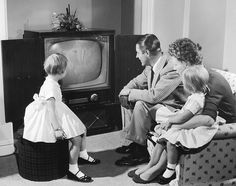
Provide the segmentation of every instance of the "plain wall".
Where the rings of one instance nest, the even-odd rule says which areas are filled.
[[[130,35],[135,34],[139,35],[141,33],[142,7],[142,0],[121,0],[121,34],[126,35]]]
[[[222,68],[223,62],[224,48],[225,26],[226,2],[226,0],[191,0],[190,7],[189,30],[189,38],[193,40],[194,42],[198,42],[202,47],[202,53],[205,66],[217,68]]]
[[[154,15],[153,26],[154,34],[156,34],[159,39],[161,43],[162,50],[165,51],[168,49],[169,44],[178,38],[182,37],[183,33],[184,17],[184,5],[185,1],[183,0],[177,0],[179,1],[173,0],[155,0],[154,3]]]
[[[131,0],[127,1],[128,0],[122,0],[121,3],[121,8],[122,6],[121,13],[121,33],[124,34],[133,34],[134,32],[134,22],[135,6],[135,0]]]
[[[227,0],[226,3],[226,12],[225,35],[224,55],[223,62],[223,69],[226,69],[232,72],[236,73],[236,63],[235,59],[236,47],[236,1],[234,0]]]
[[[51,17],[53,12],[60,13],[65,13],[67,5],[70,4],[72,14],[77,8],[77,12],[76,14],[79,20],[83,23],[85,27],[90,28],[100,28],[115,29],[116,33],[119,34],[121,30],[121,0],[67,0],[69,1],[61,0],[39,0],[41,1],[33,0],[7,0],[8,31],[8,35],[10,39],[18,38],[22,38],[24,29],[33,30],[51,30]]]
[[[116,30],[116,34],[120,34],[121,30],[121,0],[92,0],[91,13],[91,28],[99,28],[114,29]],[[87,0],[83,0],[85,1]]]

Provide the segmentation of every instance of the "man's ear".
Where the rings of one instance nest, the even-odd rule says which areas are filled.
[[[147,50],[145,52],[147,56],[150,56],[150,52],[151,51]]]
[[[186,66],[187,67],[191,66],[190,62],[186,61],[188,62],[185,62]]]

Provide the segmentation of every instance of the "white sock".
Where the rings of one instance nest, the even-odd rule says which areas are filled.
[[[80,152],[80,158],[87,160],[87,161],[92,162],[94,161],[94,157],[93,159],[92,157],[88,155],[86,148],[85,150],[81,151]]]
[[[168,178],[172,176],[175,172],[176,164],[172,164],[168,163],[167,165],[167,169],[165,171],[163,175],[163,177]],[[172,169],[174,170],[169,170]],[[168,169],[169,168],[171,169]]]
[[[79,170],[77,162],[76,164],[69,164],[69,171],[74,174],[77,174],[75,175],[79,178],[85,175],[80,171]]]
[[[69,164],[69,171],[75,174],[75,172],[76,174],[79,170],[77,162],[76,164]]]
[[[89,156],[86,149],[82,151],[80,151],[80,158],[82,158],[86,160],[90,157]]]

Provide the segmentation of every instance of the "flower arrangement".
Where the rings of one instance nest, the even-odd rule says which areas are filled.
[[[83,24],[79,21],[77,17],[75,17],[77,9],[74,11],[73,15],[71,15],[70,8],[70,4],[68,4],[68,7],[66,9],[66,15],[65,13],[61,13],[59,14],[53,13],[52,22],[52,30],[55,31],[79,31],[84,29],[84,28]]]

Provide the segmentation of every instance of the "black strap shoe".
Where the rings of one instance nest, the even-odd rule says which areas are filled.
[[[85,164],[89,164],[93,165],[98,164],[101,162],[99,159],[91,158],[93,157],[88,156],[88,159],[78,158],[78,162],[80,165]]]
[[[132,142],[134,143],[131,143],[131,144],[127,146],[123,146],[119,147],[115,150],[115,152],[123,154],[131,154],[135,148],[136,147],[136,143]]]
[[[94,180],[89,176],[85,175],[81,177],[77,177],[77,174],[81,171],[79,171],[75,174],[71,173],[73,172],[68,171],[67,173],[67,177],[68,179],[77,181],[82,182],[91,182]]]
[[[171,177],[167,178],[163,177],[163,175],[159,176],[158,180],[157,181],[159,184],[164,185],[169,183],[176,178],[176,172],[174,172],[174,173]],[[175,171],[175,169],[172,169],[167,167],[167,169]]]

